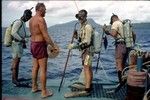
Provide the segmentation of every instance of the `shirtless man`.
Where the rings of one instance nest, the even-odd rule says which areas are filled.
[[[31,52],[33,56],[33,61],[32,78],[32,92],[36,92],[38,91],[38,87],[37,80],[39,68],[40,68],[41,71],[40,72],[41,89],[42,93],[41,94],[42,97],[46,97],[54,95],[53,94],[53,93],[47,90],[46,87],[46,83],[47,67],[47,62],[48,58],[47,49],[47,45],[50,44],[55,50],[54,43],[51,38],[48,34],[47,27],[45,20],[43,17],[45,17],[46,9],[45,5],[42,3],[38,3],[35,8],[36,12],[35,16],[32,17],[29,23],[29,26],[31,34]]]

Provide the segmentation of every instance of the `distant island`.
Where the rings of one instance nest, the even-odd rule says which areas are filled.
[[[61,24],[57,24],[49,27],[48,28],[49,33],[56,34],[62,34],[66,33],[67,34],[71,34],[73,32],[75,23],[77,23],[77,20],[73,20],[75,21],[70,21],[66,23]],[[143,23],[133,23],[133,29],[150,29],[150,22],[145,22]],[[97,23],[91,18],[88,19],[88,20],[96,30],[101,32],[102,30],[102,25],[101,25]],[[2,38],[3,36],[3,35],[6,29],[6,27],[2,27]],[[27,32],[29,32],[29,28],[27,28]],[[79,26],[76,27],[79,28]]]

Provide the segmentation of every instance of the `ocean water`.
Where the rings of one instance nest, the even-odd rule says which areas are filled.
[[[55,32],[49,29],[50,34],[55,42],[59,45],[60,49],[60,53],[58,57],[54,59],[48,59],[48,64],[47,77],[51,82],[55,82],[56,80],[58,85],[62,77],[62,75],[67,57],[68,51],[67,46],[71,40],[72,33],[70,32],[73,30],[68,28],[68,33],[67,31],[63,31],[63,28]],[[96,55],[94,56],[92,69],[93,69],[93,80],[96,81],[104,81],[117,82],[117,74],[115,65],[114,52],[114,48],[115,46],[111,43],[114,41],[112,37],[108,36],[107,35],[108,42],[108,46],[106,50],[105,50],[103,46],[100,57],[100,63],[98,68],[99,68],[97,73],[95,73],[96,66],[98,55]],[[72,50],[71,53],[66,71],[65,78],[65,82],[70,82],[77,81],[79,77],[79,75],[82,69],[80,56],[80,52],[77,50]],[[30,42],[28,42],[27,45],[27,49],[24,49],[24,53],[20,63],[19,74],[19,78],[31,78],[32,64],[32,56],[30,52]],[[2,44],[2,80],[11,80],[11,60],[12,62],[11,48],[7,47],[4,47]],[[137,35],[137,39],[136,41],[141,44],[143,50],[146,51],[150,51],[150,26],[146,28],[145,29],[143,25],[142,27],[135,27],[134,30]]]

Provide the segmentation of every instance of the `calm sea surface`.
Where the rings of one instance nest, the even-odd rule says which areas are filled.
[[[49,59],[48,62],[48,67],[47,78],[51,80],[52,81],[59,81],[61,78],[64,67],[66,61],[68,50],[66,47],[69,42],[71,39],[71,34],[64,33],[62,32],[63,30],[60,31],[63,33],[59,33],[59,31],[56,33],[51,33],[52,38],[57,42],[60,47],[60,53],[58,57],[54,59]],[[112,81],[117,81],[117,75],[115,66],[114,51],[114,45],[112,44],[113,40],[111,37],[107,36],[108,41],[108,45],[107,50],[103,49],[105,48],[103,47],[100,60],[101,62],[97,73],[95,75],[95,71],[98,55],[95,55],[93,60],[93,64],[94,80],[97,81],[103,81],[107,80],[106,75],[110,78],[108,79]],[[72,50],[68,64],[65,77],[65,81],[69,82],[72,81],[76,81],[78,78],[82,68],[81,64],[80,53],[78,50]],[[21,78],[31,78],[32,64],[32,57],[30,51],[30,43],[28,43],[28,48],[26,49],[24,49],[24,53],[20,63],[19,76]],[[11,48],[2,46],[2,79],[5,80],[11,80],[11,60],[12,62]],[[150,28],[145,28],[147,29],[141,28],[135,28],[134,30],[137,35],[137,42],[141,44],[142,45],[142,49],[146,51],[150,51]]]

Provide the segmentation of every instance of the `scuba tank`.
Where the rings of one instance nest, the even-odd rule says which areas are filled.
[[[134,45],[134,43],[132,31],[131,21],[128,19],[127,19],[123,21],[123,30],[124,36],[125,40],[124,38],[126,45],[126,47],[133,47]]]
[[[95,53],[99,53],[101,51],[102,45],[103,34],[100,34],[102,33],[95,31],[97,30],[94,30],[92,38],[92,43],[94,48],[93,51]]]

